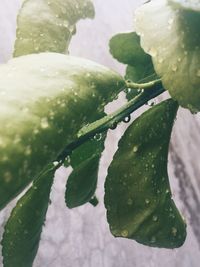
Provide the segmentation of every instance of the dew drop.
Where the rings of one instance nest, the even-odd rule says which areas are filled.
[[[41,121],[41,128],[44,129],[48,128],[49,126],[49,124],[47,118],[42,118]]]
[[[198,70],[196,75],[198,76],[196,77],[200,77],[200,69]]]
[[[28,233],[28,231],[26,230],[24,230],[24,234],[27,235]]]
[[[127,230],[123,230],[121,233],[122,238],[123,237],[127,237],[128,235],[128,231]]]
[[[153,107],[155,103],[154,102],[154,101],[151,100],[147,102],[148,106],[152,107],[152,105]]]
[[[158,219],[158,218],[155,214],[152,219],[155,223]]]
[[[94,137],[94,138],[96,141],[100,141],[102,138],[102,134],[101,133],[97,133]]]
[[[176,72],[178,68],[177,65],[173,65],[172,67],[172,71],[175,72]]]
[[[117,122],[113,122],[111,126],[110,127],[111,130],[113,130],[117,128]]]
[[[154,236],[152,236],[150,241],[151,243],[155,243],[156,241],[156,237]]]
[[[60,163],[58,161],[54,161],[53,164],[55,167]]]
[[[177,234],[177,229],[174,227],[172,227],[171,232],[173,236],[176,236]]]
[[[149,199],[145,199],[145,203],[148,204],[150,203],[150,200]]]
[[[131,115],[129,115],[123,119],[123,122],[127,123],[130,122],[131,119]]]
[[[133,204],[133,201],[130,197],[127,202],[127,203],[129,206]]]

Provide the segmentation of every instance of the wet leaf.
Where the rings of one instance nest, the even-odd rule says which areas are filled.
[[[17,203],[16,207],[12,211],[11,215],[6,224],[2,244],[3,261],[4,267],[31,267],[38,249],[42,228],[44,223],[49,202],[49,197],[55,171],[51,170],[45,172],[45,174],[36,179],[31,187],[25,194]]]
[[[156,247],[174,248],[182,245],[186,236],[186,226],[173,201],[167,172],[167,162],[169,142],[172,128],[177,109],[177,103],[170,99],[155,106],[144,113],[137,119],[133,123],[127,130],[119,143],[117,151],[109,168],[105,186],[105,204],[107,211],[107,217],[112,234],[117,237],[122,237],[136,240],[136,241],[145,245]]]
[[[97,134],[96,136],[79,147],[73,151],[70,157],[70,163],[73,168],[73,170],[68,179],[66,187],[66,191],[65,198],[66,204],[69,208],[73,208],[84,204],[90,201],[93,196],[94,196],[96,189],[98,177],[99,162],[101,157],[101,155],[104,149],[104,145],[106,134]]]
[[[19,12],[17,23],[17,38],[15,44],[14,55],[15,57],[28,54],[48,51],[51,52],[55,52],[64,53],[68,48],[69,43],[73,34],[75,33],[76,29],[75,24],[76,26],[77,21],[83,18],[94,18],[94,8],[92,2],[89,0],[55,0],[51,1],[47,0],[25,0]]]
[[[145,53],[140,44],[140,39],[138,35],[134,32],[127,33],[121,33],[116,35],[111,39],[109,44],[110,46],[110,51],[114,58],[115,58],[120,62],[128,65],[126,71],[125,80],[131,80],[137,82],[143,81],[147,82],[155,78],[155,73],[151,58],[148,54]],[[127,89],[126,92],[128,101],[138,94],[137,90],[130,89],[132,90]]]
[[[54,53],[43,53],[19,57],[10,61],[8,64],[0,66],[0,122],[3,126],[0,131],[0,208],[2,208],[26,186],[32,179],[36,177],[49,162],[56,160],[57,156],[66,145],[76,140],[78,131],[85,125],[91,122],[103,112],[105,104],[114,99],[124,85],[124,82],[121,76],[105,67],[90,61],[86,60]]]
[[[195,2],[189,1],[177,1],[172,1],[180,4],[180,9],[175,8],[174,4],[169,4],[167,0],[155,0],[143,5],[136,11],[136,28],[137,32],[141,37],[141,44],[145,51],[152,56],[155,69],[158,75],[161,76],[163,84],[173,98],[178,101],[180,105],[191,110],[192,112],[196,112],[200,110],[200,38],[199,32],[200,18],[200,13],[196,12],[188,11],[181,6],[190,7],[195,6]],[[197,10],[200,3],[196,3]]]

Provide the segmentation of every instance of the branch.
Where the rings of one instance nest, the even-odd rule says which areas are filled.
[[[113,113],[102,118],[88,125],[83,127],[78,133],[77,135],[77,139],[66,146],[66,148],[61,152],[56,161],[60,162],[64,162],[65,158],[71,154],[73,150],[82,144],[89,139],[95,136],[96,134],[101,133],[108,130],[108,129],[112,129],[116,128],[117,124],[122,121],[129,121],[130,114],[145,104],[150,100],[156,97],[161,94],[165,91],[161,86],[158,86],[158,82],[154,83],[155,87],[145,91],[142,91],[141,93],[131,100],[118,110]],[[128,118],[127,120],[125,119]]]

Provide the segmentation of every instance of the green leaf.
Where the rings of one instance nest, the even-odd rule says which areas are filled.
[[[163,84],[173,98],[178,101],[180,105],[191,110],[192,112],[196,112],[200,110],[200,37],[199,33],[200,17],[199,12],[195,12],[174,8],[174,5],[170,5],[167,0],[156,0],[148,3],[139,8],[136,13],[136,28],[137,32],[141,37],[141,44],[145,51],[152,56],[155,69],[157,73],[162,79]],[[185,1],[185,3],[189,3],[189,1]],[[200,5],[196,3],[197,7]],[[182,1],[176,1],[182,3]],[[191,4],[187,4],[188,7]]]
[[[0,208],[2,208],[26,186],[31,181],[38,175],[49,162],[54,161],[65,146],[77,139],[77,134],[81,127],[91,122],[103,112],[105,104],[114,99],[124,85],[124,82],[121,76],[107,68],[96,63],[86,60],[54,53],[41,53],[15,58],[5,65],[0,65],[0,124],[4,126],[0,130]]]
[[[74,170],[72,172],[67,181],[65,198],[66,204],[69,208],[73,208],[84,204],[90,201],[94,195],[96,190],[98,174],[99,163],[101,156],[101,154],[104,149],[104,143],[106,135],[104,134],[97,134],[94,138],[88,141],[76,149],[72,152],[71,159],[70,163]]]
[[[128,65],[134,66],[138,64],[139,62],[139,65],[145,65],[151,61],[151,57],[144,52],[140,45],[140,39],[138,35],[134,32],[129,32],[131,33],[122,33],[118,34],[111,38],[109,45],[110,45],[110,51],[114,58],[116,58],[118,61]]]
[[[41,176],[34,181],[32,186],[25,194],[17,203],[16,207],[12,211],[11,215],[6,224],[2,242],[2,247],[3,259],[4,267],[31,267],[38,249],[42,228],[44,223],[49,202],[49,197],[53,180],[55,170],[52,169],[47,171]]]
[[[119,143],[119,147],[109,168],[105,186],[105,204],[107,211],[107,217],[112,234],[117,237],[123,237],[133,239],[145,245],[157,247],[174,248],[182,245],[186,236],[186,226],[173,201],[171,193],[167,171],[167,164],[168,150],[171,132],[177,109],[177,103],[171,100],[167,100],[145,112],[137,119],[133,123],[127,130]]]
[[[17,23],[17,38],[15,44],[14,55],[15,57],[28,54],[48,51],[51,52],[57,52],[64,53],[68,48],[69,43],[72,36],[75,32],[75,26],[78,21],[83,18],[94,18],[94,8],[92,2],[89,0],[55,0],[51,1],[47,0],[25,0],[19,12]]]
[[[200,12],[200,4],[199,0],[168,0],[168,2],[174,6],[176,8],[180,8],[191,11]]]
[[[110,51],[114,58],[120,62],[128,65],[126,72],[125,79],[130,80],[134,82],[146,81],[146,82],[150,81],[155,73],[151,58],[148,54],[145,53],[140,44],[140,39],[138,35],[134,32],[128,33],[121,33],[116,35],[111,39],[109,44],[110,46]],[[131,99],[138,94],[137,90],[130,90],[126,89],[127,97],[128,101]]]

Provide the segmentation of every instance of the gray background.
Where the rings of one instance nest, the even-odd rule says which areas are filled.
[[[198,267],[200,259],[200,199],[199,195],[200,185],[200,170],[199,157],[200,139],[199,135],[200,127],[200,116],[191,114],[186,110],[180,109],[173,133],[170,149],[169,164],[169,174],[175,200],[188,222],[188,235],[184,246],[179,249],[171,250],[148,248],[133,241],[113,238],[109,232],[103,202],[103,185],[107,168],[111,160],[119,138],[127,125],[119,125],[117,130],[110,132],[106,142],[106,148],[101,163],[97,194],[100,199],[99,207],[95,208],[88,204],[82,207],[72,210],[66,209],[64,201],[64,191],[66,179],[70,170],[62,168],[57,171],[55,184],[51,195],[52,203],[49,208],[40,246],[37,257],[34,263],[34,267],[131,267],[155,267],[159,266],[168,267]],[[86,20],[79,23],[77,34],[73,39],[70,48],[71,55],[86,57],[106,65],[123,73],[125,68],[109,56],[108,45],[109,38],[116,33],[133,29],[133,10],[143,1],[125,0],[95,0],[96,16],[94,20]],[[11,56],[15,35],[16,15],[20,4],[20,0],[0,0],[0,63],[6,62]],[[5,210],[0,213],[0,234],[2,234],[5,222],[15,201],[13,201]],[[108,106],[106,111],[110,111],[124,101],[125,96],[121,95],[118,102]],[[0,267],[2,262],[0,258]]]

